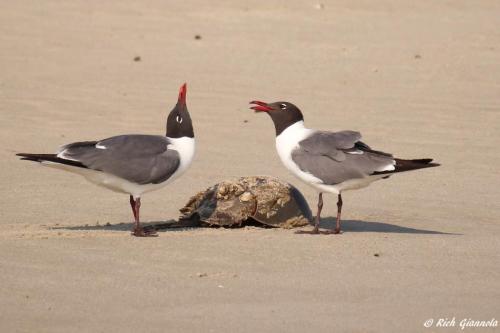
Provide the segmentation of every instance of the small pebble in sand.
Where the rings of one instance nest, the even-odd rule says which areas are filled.
[[[250,122],[247,120],[242,121],[245,123],[246,123]]]
[[[415,54],[414,58],[416,59],[420,59],[423,57],[419,54]]]
[[[197,40],[201,40],[202,39],[201,35],[198,35],[198,34],[194,36],[194,39]]]
[[[206,277],[209,275],[206,273],[197,273],[197,276],[200,277]]]
[[[139,56],[135,56],[133,59],[133,61],[137,62],[141,61],[141,57]]]
[[[381,255],[379,253],[375,253],[374,255],[375,257],[379,257]]]

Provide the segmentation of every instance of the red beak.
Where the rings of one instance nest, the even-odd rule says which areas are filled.
[[[186,104],[187,85],[187,84],[185,83],[180,87],[178,99],[178,103],[182,104]]]
[[[268,112],[272,110],[273,110],[267,103],[260,101],[251,101],[250,104],[256,104],[255,106],[249,107],[252,109],[256,111],[257,112]]]

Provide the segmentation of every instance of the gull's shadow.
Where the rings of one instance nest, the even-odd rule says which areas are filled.
[[[459,235],[461,234],[405,227],[387,223],[356,220],[346,220],[342,222],[342,232],[369,232],[392,233],[421,234]],[[195,221],[183,220],[179,221],[171,219],[166,221],[155,221],[143,223],[145,231],[150,230],[154,230],[160,232],[167,232],[180,231],[191,228],[210,227]],[[51,227],[51,229],[57,230],[61,229],[68,230],[75,230],[90,231],[97,230],[120,231],[129,231],[133,228],[133,223],[121,223],[113,224],[108,223],[101,225],[60,226]],[[334,231],[336,223],[335,217],[326,217],[321,220],[320,228]],[[250,223],[241,225],[241,227],[248,225],[269,228],[258,223],[252,223],[250,220]],[[219,227],[212,226],[214,229]]]
[[[344,232],[369,232],[392,233],[421,234],[429,234],[452,235],[460,235],[462,234],[444,232],[432,230],[419,229],[400,226],[398,225],[380,222],[365,221],[357,220],[343,220],[341,226],[341,230]],[[326,217],[321,219],[320,228],[332,230],[335,229],[336,221],[336,217]]]
[[[141,223],[145,231],[167,232],[176,231],[180,231],[192,228],[211,228],[215,229],[219,228],[232,229],[240,229],[247,226],[259,227],[264,229],[273,228],[272,226],[264,225],[250,218],[249,219],[240,224],[236,224],[232,226],[226,226],[208,225],[201,222],[197,219],[188,219],[160,221],[154,221]],[[114,224],[106,223],[106,224],[70,226],[55,226],[49,228],[51,229],[56,230],[65,229],[63,230],[90,231],[98,230],[119,231],[130,231],[135,223],[120,223]]]
[[[93,231],[97,230],[118,231],[130,231],[135,223],[119,223],[115,224],[105,223],[107,224],[89,225],[65,226],[59,226],[51,227],[51,229],[57,230],[59,229],[81,231]],[[156,221],[141,223],[146,231],[152,229],[158,231],[179,231],[188,228],[197,227],[200,225],[194,225],[185,223],[181,223],[177,221],[172,219],[173,220],[161,221]]]

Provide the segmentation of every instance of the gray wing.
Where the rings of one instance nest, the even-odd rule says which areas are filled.
[[[99,141],[77,142],[61,147],[57,155],[58,157],[79,162],[88,168],[109,173],[135,183],[141,184],[160,183],[168,179],[177,169],[180,163],[180,156],[176,150],[168,149],[169,141],[166,137],[149,135],[121,135]]]
[[[322,180],[324,184],[331,185],[338,184],[350,179],[362,178],[367,177],[377,172],[393,170],[395,162],[392,155],[378,151],[373,150],[368,146],[360,141],[362,135],[358,132],[350,131],[335,132],[317,131],[305,139],[299,142],[299,146],[292,152],[292,159],[302,171],[307,172]]]

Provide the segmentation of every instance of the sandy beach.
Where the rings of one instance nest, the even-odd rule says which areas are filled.
[[[215,4],[197,0],[178,2],[23,1],[4,3],[0,12],[0,137],[2,144],[0,151],[0,332],[460,332],[460,320],[500,320],[500,39],[499,26],[500,4],[493,1],[327,1],[220,1]],[[366,144],[402,158],[434,158],[442,167],[401,174],[344,195],[344,232],[340,235],[303,236],[291,230],[248,227],[237,229],[186,229],[163,231],[155,238],[130,237],[132,216],[127,196],[102,189],[78,176],[18,160],[16,152],[48,153],[69,142],[100,139],[125,133],[164,134],[166,117],[176,102],[178,86],[188,82],[187,101],[197,141],[196,157],[187,173],[168,187],[143,196],[141,214],[146,223],[174,220],[190,196],[223,179],[247,175],[272,175],[299,187],[314,211],[317,199],[315,191],[295,178],[282,165],[275,151],[273,123],[266,116],[247,109],[249,100],[290,101],[302,109],[308,127],[329,130],[360,130]],[[336,211],[336,196],[326,195],[322,227],[333,228]],[[455,327],[436,327],[438,320],[455,318]],[[498,327],[474,331],[496,331]],[[423,327],[432,318],[431,328]]]

